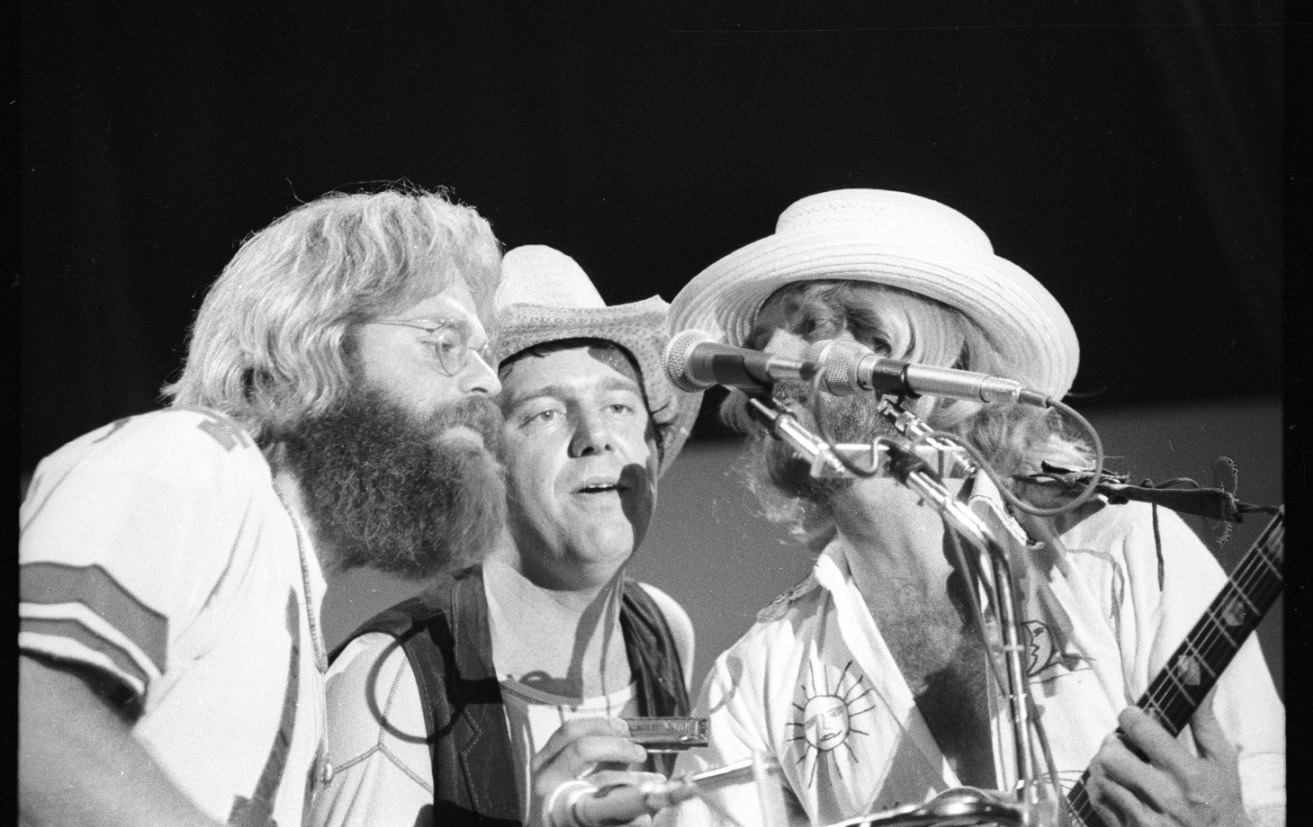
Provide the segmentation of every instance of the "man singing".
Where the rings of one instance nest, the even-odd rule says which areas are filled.
[[[599,785],[654,780],[652,772],[631,771],[648,757],[630,738],[622,717],[688,715],[694,630],[682,608],[666,594],[626,577],[626,566],[644,539],[655,505],[658,475],[674,461],[689,433],[701,396],[676,391],[660,366],[667,337],[666,304],[658,298],[608,308],[574,260],[548,247],[526,246],[506,253],[498,300],[501,427],[500,454],[509,480],[506,528],[482,565],[464,570],[367,623],[336,657],[329,676],[329,731],[333,780],[315,805],[314,825],[396,827],[497,823],[547,825],[553,794],[578,777]]]
[[[741,392],[727,399],[728,417],[754,433],[751,482],[770,513],[790,523],[819,556],[810,577],[762,611],[755,626],[714,664],[698,705],[711,719],[711,748],[680,760],[684,771],[763,755],[782,791],[790,823],[821,825],[923,801],[955,785],[1010,791],[1018,779],[1004,749],[1009,737],[986,685],[986,648],[956,580],[940,515],[892,478],[816,479],[798,453],[747,421]],[[1114,505],[1099,497],[1055,518],[1009,509],[993,481],[981,473],[950,484],[953,495],[997,516],[1025,548],[1021,576],[1028,679],[1060,782],[1068,788],[1090,766],[1089,799],[1108,825],[1236,825],[1284,823],[1284,712],[1256,641],[1246,643],[1180,740],[1132,705],[1226,581],[1211,555],[1176,513],[1145,503]],[[942,204],[906,193],[842,189],[801,199],[782,214],[775,234],[733,252],[696,276],[672,303],[672,328],[711,331],[728,343],[797,359],[820,340],[852,341],[895,359],[1010,378],[1057,400],[1069,390],[1079,364],[1076,334],[1057,301],[1025,270],[994,254],[988,238],[971,220]],[[909,404],[931,427],[959,435],[980,451],[1009,487],[1024,493],[1015,477],[1040,472],[1042,461],[1077,469],[1094,465],[1088,448],[1051,409],[923,397]],[[821,423],[812,419],[812,384],[776,383],[773,398],[813,431],[824,430],[835,443],[865,443],[896,432],[877,411],[875,395],[821,396]],[[761,821],[757,790],[747,784],[671,813],[694,824],[720,812],[747,824]]]

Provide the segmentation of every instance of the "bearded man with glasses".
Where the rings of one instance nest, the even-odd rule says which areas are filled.
[[[501,389],[495,372],[481,356],[499,271],[499,247],[485,219],[440,193],[388,191],[361,195],[333,194],[299,207],[248,239],[214,284],[197,316],[182,377],[165,389],[172,408],[124,418],[69,443],[40,463],[20,512],[20,818],[27,824],[299,825],[326,767],[324,673],[328,666],[319,623],[327,572],[366,565],[418,579],[479,556],[501,528],[505,485],[492,454],[502,417],[488,397]]]

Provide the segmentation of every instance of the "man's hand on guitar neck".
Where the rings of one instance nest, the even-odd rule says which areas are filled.
[[[1251,823],[1243,807],[1236,749],[1227,739],[1212,709],[1211,692],[1190,721],[1200,756],[1196,756],[1147,713],[1136,707],[1128,707],[1119,716],[1120,730],[1107,738],[1092,762],[1086,788],[1091,803],[1109,827],[1120,825],[1139,827],[1178,825],[1185,827],[1249,827]]]

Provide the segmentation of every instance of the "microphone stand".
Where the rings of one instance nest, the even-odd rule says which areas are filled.
[[[977,552],[969,571],[989,597],[994,618],[984,620],[981,630],[993,658],[1001,651],[1004,662],[1005,690],[1017,779],[1016,802],[1009,804],[978,793],[949,793],[928,803],[842,822],[830,827],[858,827],[928,825],[1006,824],[1028,827],[1056,823],[1062,812],[1060,801],[1043,801],[1030,729],[1038,723],[1031,718],[1032,702],[1025,676],[1025,651],[1020,630],[1022,621],[1007,547],[977,515],[950,493],[942,478],[922,456],[890,439],[879,438],[870,446],[832,446],[800,425],[793,414],[749,397],[748,412],[772,434],[812,460],[813,476],[859,477],[834,451],[859,447],[876,457],[882,448],[886,460],[882,469],[938,511],[948,527],[968,542]],[[974,463],[946,440],[926,439],[928,450],[939,454],[939,467],[967,477],[975,471]],[[878,410],[904,435],[918,439],[931,430],[915,416],[881,398]]]
[[[765,404],[759,397],[748,397],[747,409],[752,418],[765,427],[772,436],[788,444],[812,461],[812,475],[817,476],[838,477],[851,475],[826,442],[802,426],[792,413],[777,408],[772,404]]]
[[[755,397],[748,397],[747,412],[774,437],[788,444],[812,461],[810,472],[812,476],[823,478],[839,478],[856,476],[847,466],[861,462],[866,464],[865,476],[888,476],[889,445],[896,444],[886,439],[865,444],[843,443],[831,445],[803,427],[792,413],[774,407]],[[971,458],[961,447],[941,438],[931,437],[919,442],[914,451],[943,478],[968,478],[978,470]],[[912,422],[900,421],[896,426],[910,437],[916,438],[931,430],[911,414],[905,414]],[[916,430],[903,431],[905,426]]]
[[[893,476],[939,512],[948,525],[978,551],[979,558],[974,561],[973,574],[989,596],[995,614],[992,629],[982,629],[992,650],[1001,649],[1005,665],[1006,691],[1013,742],[1019,802],[1026,813],[1038,809],[1039,795],[1035,758],[1029,733],[1031,728],[1029,687],[1025,679],[1025,651],[1020,632],[1022,620],[1017,602],[1012,569],[1004,546],[978,516],[952,495],[939,477],[916,455],[902,446],[891,445],[888,449],[891,456],[890,469]]]

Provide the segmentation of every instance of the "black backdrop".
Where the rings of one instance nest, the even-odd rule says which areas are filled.
[[[1307,277],[1309,200],[1306,71],[1313,14],[1272,0],[751,0],[659,0],[276,4],[154,2],[102,4],[25,0],[10,16],[20,49],[4,53],[18,81],[6,98],[7,224],[19,230],[2,335],[21,380],[19,400],[6,396],[19,424],[21,471],[66,441],[109,420],[156,406],[158,389],[180,366],[187,327],[209,284],[246,234],[323,192],[406,182],[447,187],[488,216],[505,244],[548,243],[578,258],[611,303],[674,293],[712,260],[771,231],[781,209],[803,195],[847,185],[903,189],[947,202],[981,223],[1000,253],[1034,272],[1067,308],[1084,346],[1074,405],[1151,430],[1165,469],[1177,470],[1171,432],[1134,419],[1143,405],[1245,411],[1284,392],[1287,501],[1304,489],[1307,477],[1305,319],[1293,301]],[[1304,555],[1288,559],[1287,653],[1297,666],[1307,651]],[[1190,438],[1265,441],[1275,429],[1262,417],[1261,426],[1191,427]],[[722,590],[710,595],[702,629],[727,626]],[[766,590],[730,618],[745,628]],[[1296,691],[1290,729],[1307,728]],[[724,503],[696,492],[699,508]],[[1288,352],[1282,385],[1282,319]]]
[[[1281,3],[1087,2],[725,2],[686,0],[573,3],[481,2],[302,4],[293,9],[210,3],[109,4],[93,7],[56,0],[24,3],[21,13],[20,120],[22,469],[69,439],[112,418],[150,408],[181,362],[186,328],[209,284],[246,234],[323,192],[406,180],[425,187],[444,185],[488,216],[505,244],[550,243],[578,259],[610,302],[667,297],[717,257],[771,231],[777,214],[797,197],[842,185],[903,189],[945,201],[981,223],[999,252],[1039,276],[1068,310],[1083,342],[1078,408],[1276,395],[1280,386],[1284,120],[1295,108],[1284,72],[1294,26]]]

